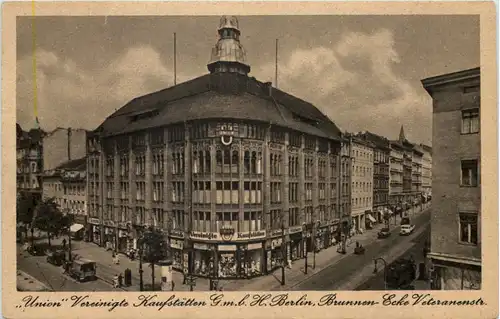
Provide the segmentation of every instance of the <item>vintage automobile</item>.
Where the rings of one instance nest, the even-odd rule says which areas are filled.
[[[389,228],[385,227],[387,228],[383,228],[378,232],[377,237],[380,239],[382,239],[390,237],[391,233]]]
[[[46,257],[47,262],[54,265],[59,266],[63,265],[66,260],[66,252],[63,250],[48,250],[46,251],[47,259]]]
[[[414,231],[415,227],[414,225],[406,224],[401,226],[400,234],[401,236],[408,235],[409,235]]]
[[[96,262],[86,259],[80,258],[67,263],[65,266],[68,274],[70,276],[81,282],[86,281],[91,281],[97,279],[96,274]]]
[[[44,256],[45,254],[44,250],[41,248],[35,245],[26,244],[25,249],[27,252],[34,256]]]

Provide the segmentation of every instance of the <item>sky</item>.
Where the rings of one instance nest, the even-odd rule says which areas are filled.
[[[419,80],[432,76],[478,67],[480,57],[478,16],[402,16],[325,16],[238,16],[242,41],[251,69],[250,75],[263,82],[274,81],[275,67],[275,40],[279,39],[278,62],[278,88],[312,103],[344,130],[349,132],[368,131],[396,140],[403,124],[407,138],[412,142],[432,144],[432,102]],[[106,117],[135,97],[162,89],[173,85],[173,33],[177,33],[177,83],[206,74],[211,51],[218,38],[217,32],[220,16],[189,16],[127,17],[123,16],[55,17],[17,17],[17,121],[25,130],[34,127],[34,101],[36,96],[40,127],[48,131],[58,127],[94,129],[102,123]]]

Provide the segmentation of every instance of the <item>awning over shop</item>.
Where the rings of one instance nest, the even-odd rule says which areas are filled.
[[[81,224],[76,223],[76,224],[71,225],[70,228],[70,232],[76,233],[77,232],[83,229],[85,227]]]
[[[370,214],[367,214],[367,216],[371,222],[375,223],[376,221],[374,217]]]

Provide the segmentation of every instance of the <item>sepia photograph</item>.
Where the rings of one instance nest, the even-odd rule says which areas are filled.
[[[48,307],[44,292],[96,294],[140,293],[144,305],[155,298],[197,293],[220,306],[222,296],[237,292],[266,292],[282,296],[256,303],[260,306],[315,306],[337,302],[342,292],[381,292],[379,299],[392,304],[390,293],[404,292],[414,304],[445,305],[430,294],[441,291],[481,291],[487,279],[483,272],[485,215],[482,134],[496,135],[496,90],[489,95],[490,115],[481,112],[483,63],[479,14],[382,14],[291,13],[245,14],[226,5],[208,14],[138,14],[23,14],[13,18],[14,63],[12,118],[8,125],[16,125],[15,148],[15,211],[8,214],[17,239],[8,258],[14,259],[16,279],[10,279],[18,292],[31,295],[22,299],[23,308]],[[498,258],[497,235],[489,228],[491,260]],[[494,207],[488,223],[498,225],[498,211]],[[471,298],[481,306],[486,297],[475,294]],[[314,303],[311,293],[324,295]],[[415,291],[427,291],[428,295],[415,295]],[[70,300],[83,303],[76,294]],[[247,305],[244,299],[234,306]],[[491,118],[485,128],[484,117]]]

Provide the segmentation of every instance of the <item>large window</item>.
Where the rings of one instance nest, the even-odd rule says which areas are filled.
[[[278,209],[279,210],[271,210],[270,213],[270,228],[274,230],[275,229],[281,229],[282,223],[282,211]]]
[[[194,203],[207,204],[211,202],[211,183],[207,181],[195,181],[193,184],[193,201]]]
[[[120,176],[124,176],[124,177],[128,176],[129,172],[129,159],[128,154],[122,154],[120,157]]]
[[[299,199],[298,194],[298,183],[289,183],[289,202],[294,203],[298,202]]]
[[[164,182],[153,182],[153,201],[158,202],[162,202],[163,200],[163,196]]]
[[[308,201],[312,201],[312,195],[313,183],[305,183],[305,200]]]
[[[478,243],[478,217],[477,213],[459,213],[459,241],[463,243],[476,244]]]
[[[136,200],[140,201],[144,201],[145,199],[145,182],[136,182]]]
[[[299,175],[299,159],[297,155],[289,155],[289,176],[294,177],[298,177]]]
[[[172,202],[183,202],[184,200],[184,182],[173,182],[172,185]]]
[[[141,154],[142,155],[136,155],[135,161],[136,175],[145,175],[145,155]]]
[[[260,211],[248,211],[244,212],[244,219],[245,220],[241,221],[239,230],[242,232],[254,231],[258,231],[262,229],[262,212]]]
[[[164,164],[163,166],[164,160],[164,156],[162,151],[160,150],[156,151],[152,154],[153,161],[152,174],[153,175],[157,175],[162,176],[164,172]]]
[[[183,175],[184,173],[184,151],[180,150],[175,152],[172,155],[172,174],[175,175]]]
[[[209,149],[204,151],[194,151],[193,154],[193,173],[196,174],[206,174],[211,172],[211,160],[210,153]]]
[[[193,226],[192,230],[196,231],[205,232],[211,232],[211,213],[207,211],[194,211],[193,214]]]
[[[282,174],[282,156],[278,154],[272,153],[271,152],[270,159],[270,164],[271,162],[270,169],[270,175],[273,176],[281,176]]]
[[[476,160],[462,160],[461,163],[461,185],[464,186],[468,186],[473,187],[478,186],[478,161]]]
[[[247,204],[258,204],[262,203],[262,182],[244,182],[244,203]]]
[[[252,151],[245,151],[244,156],[244,173],[245,175],[252,174],[262,174],[262,155],[260,152]]]
[[[123,182],[121,183],[120,184],[120,197],[122,200],[126,200],[128,199],[129,191],[129,183],[127,182]]]
[[[217,218],[216,222],[217,226],[217,231],[218,233],[223,226],[232,228],[236,231],[238,231],[238,227],[239,213],[237,212],[217,212]]]
[[[270,202],[273,203],[281,203],[281,183],[275,182],[271,182],[270,185],[271,191]]]
[[[232,182],[227,181],[223,182],[216,182],[216,204],[235,204],[239,203],[239,182]]]
[[[326,184],[324,183],[320,183],[318,184],[319,192],[319,198],[320,200],[324,200],[326,196]]]
[[[299,207],[289,208],[289,226],[297,226],[300,224]]]
[[[172,227],[172,229],[176,230],[180,230],[184,229],[184,223],[185,219],[184,212],[183,210],[173,210]]]
[[[313,173],[314,161],[312,157],[305,157],[305,177],[310,179],[313,177]]]
[[[479,109],[473,109],[469,110],[466,110],[462,111],[462,128],[461,133],[464,134],[469,134],[478,133],[479,131],[480,122],[479,117]]]
[[[239,155],[238,151],[234,150],[233,151],[229,150],[217,150],[216,155],[216,173],[221,174],[221,173],[228,174],[237,174],[239,170]]]
[[[113,176],[114,166],[114,160],[112,156],[108,156],[106,159],[106,176]]]

